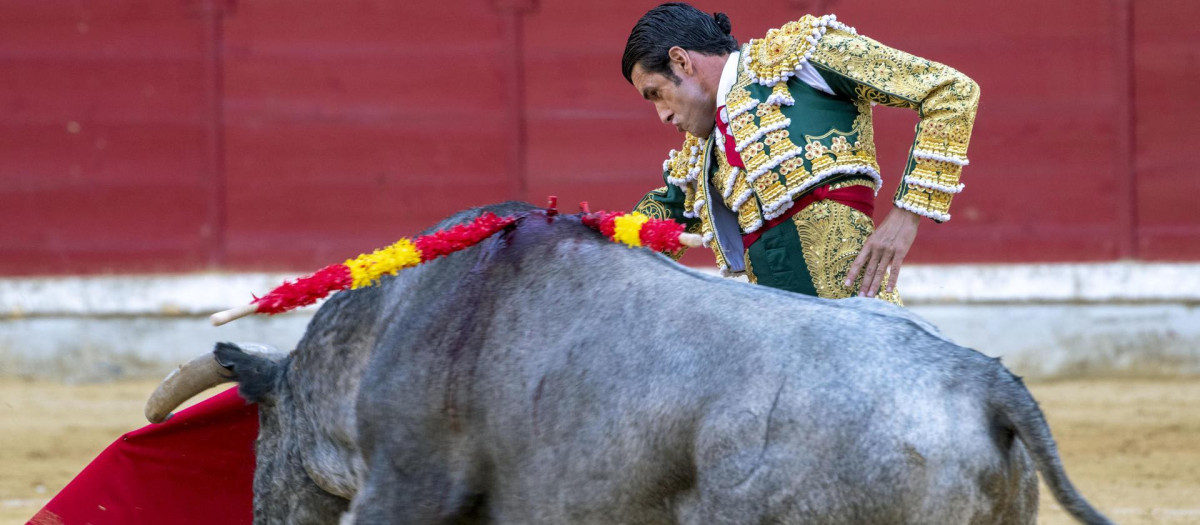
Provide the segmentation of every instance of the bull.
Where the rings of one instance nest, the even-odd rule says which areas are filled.
[[[574,523],[578,524],[909,523],[1034,523],[1038,505],[1037,472],[1066,511],[1085,523],[1109,523],[1069,482],[1044,417],[1023,383],[996,360],[955,344],[909,311],[872,299],[825,300],[712,277],[677,265],[661,255],[609,243],[574,217],[537,215],[529,205],[510,203],[486,208],[500,214],[527,212],[526,218],[478,246],[386,279],[381,285],[337,294],[319,309],[295,350],[286,354],[261,347],[221,343],[164,381],[147,406],[147,416],[157,420],[203,388],[235,379],[243,397],[261,407],[253,503],[255,523]],[[444,221],[442,226],[468,221],[481,212],[473,209]]]

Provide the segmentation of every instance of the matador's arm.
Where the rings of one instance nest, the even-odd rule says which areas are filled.
[[[979,100],[979,87],[973,80],[952,68],[883,45],[873,39],[840,29],[830,28],[817,44],[810,61],[832,89],[840,95],[894,107],[903,107],[916,110],[921,118],[902,180],[894,199],[896,206],[940,222],[950,220],[949,208],[953,195],[960,192],[964,186],[959,182],[962,167],[968,164],[967,149]]]
[[[671,219],[686,226],[686,231],[692,233],[699,233],[699,221],[691,211],[688,196],[684,189],[689,181],[683,180],[673,180],[672,171],[680,171],[678,166],[685,159],[673,152],[671,156],[663,165],[663,179],[666,185],[649,192],[635,205],[634,211],[639,212],[653,219]],[[665,254],[677,260],[686,252],[686,246],[675,252]],[[685,141],[684,148],[688,147],[689,143]]]

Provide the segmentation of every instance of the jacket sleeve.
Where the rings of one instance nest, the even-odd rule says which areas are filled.
[[[693,213],[688,213],[690,204],[688,196],[682,187],[671,182],[670,178],[675,160],[674,151],[671,157],[663,166],[663,174],[664,186],[646,193],[633,209],[653,219],[670,219],[683,224],[688,232],[698,233],[700,229],[700,223]],[[686,246],[675,252],[665,254],[676,260],[680,258],[686,250]]]
[[[857,100],[916,110],[920,118],[902,181],[894,198],[895,205],[939,222],[948,221],[951,199],[964,188],[959,181],[962,168],[968,164],[967,149],[979,101],[979,87],[974,81],[952,68],[885,46],[874,40],[847,30],[830,28],[817,43],[809,61],[837,94]]]

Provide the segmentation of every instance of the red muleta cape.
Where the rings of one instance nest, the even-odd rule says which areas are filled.
[[[146,426],[126,434],[109,446],[27,523],[33,525],[229,524],[252,524],[253,476],[255,460],[254,445],[258,429],[257,406],[248,404],[237,395],[236,388],[231,388],[177,414],[165,423]]]

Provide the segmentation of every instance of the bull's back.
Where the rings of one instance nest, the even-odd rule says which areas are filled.
[[[578,236],[547,239],[547,226],[535,226],[522,226],[487,251],[469,255],[471,270],[429,279],[438,293],[396,318],[425,320],[391,327],[380,342],[363,382],[373,385],[358,405],[364,450],[373,468],[425,466],[429,483],[444,479],[463,494],[483,494],[495,514],[511,522],[667,522],[707,505],[705,512],[750,511],[794,515],[800,508],[821,508],[827,517],[915,516],[933,496],[972,498],[952,488],[990,463],[986,417],[970,379],[970,368],[984,361],[901,316],[700,276],[655,256]],[[864,510],[852,501],[897,502]]]
[[[787,513],[824,502],[842,501],[856,512],[867,512],[863,505],[828,495],[871,494],[871,501],[892,501],[915,473],[951,487],[966,473],[979,471],[973,463],[950,467],[959,457],[943,457],[952,443],[976,442],[984,430],[981,406],[952,383],[941,381],[958,350],[907,322],[830,310],[828,303],[764,294],[746,286],[704,283],[711,294],[686,306],[665,301],[652,290],[619,287],[620,293],[591,295],[585,315],[565,307],[497,313],[500,327],[488,340],[482,360],[498,365],[480,367],[480,404],[489,415],[479,430],[487,436],[485,453],[512,476],[497,490],[514,493],[511,501],[545,500],[554,508],[610,512],[616,503],[640,494],[638,508],[677,513],[663,501],[700,502],[692,496],[705,483],[724,493],[754,493],[753,505],[737,512]],[[563,303],[573,279],[561,278],[562,288],[530,286],[523,300],[544,305]],[[697,285],[695,276],[666,274],[654,282],[683,289]],[[925,482],[910,490],[920,505],[937,497]],[[877,335],[863,334],[873,321],[903,326],[904,336],[889,335],[897,326],[877,327]],[[630,315],[629,304],[656,304],[652,314]],[[888,505],[872,512],[911,512],[914,506]],[[741,508],[727,500],[708,509],[715,512]],[[914,352],[930,350],[947,354],[913,358]],[[947,404],[936,401],[953,396],[973,401]],[[902,348],[896,337],[929,349]],[[773,507],[760,502],[788,495]]]

